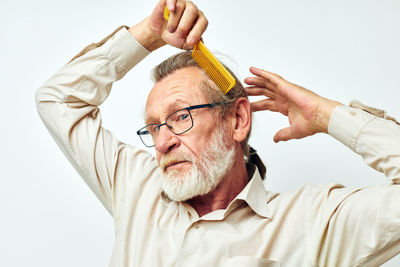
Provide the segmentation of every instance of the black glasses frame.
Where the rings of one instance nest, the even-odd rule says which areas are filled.
[[[152,126],[157,126],[157,130],[159,130],[162,126],[166,125],[169,130],[173,133],[177,135],[179,135],[185,133],[191,129],[193,128],[194,124],[192,115],[190,111],[192,110],[204,108],[209,107],[213,107],[224,104],[226,103],[218,102],[217,103],[213,103],[197,105],[189,106],[178,110],[174,112],[167,116],[164,123],[158,124],[149,124],[143,127],[136,132],[139,136],[143,144],[147,147],[152,147],[156,146],[154,144],[150,146],[145,143],[144,138],[141,137],[143,136],[151,134],[150,133],[147,129],[147,127]],[[189,113],[191,121],[191,126],[187,129],[181,132],[175,132],[171,129],[172,127],[167,124],[167,120],[176,113],[181,111],[186,109]]]

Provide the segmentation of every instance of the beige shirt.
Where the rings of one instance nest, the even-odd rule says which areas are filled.
[[[199,218],[196,212],[190,205],[170,201],[161,194],[160,181],[161,177],[157,162],[147,151],[120,142],[109,131],[102,128],[99,106],[109,95],[112,83],[120,79],[134,66],[149,53],[123,27],[116,34],[97,45],[92,45],[48,80],[37,92],[36,98],[39,112],[44,122],[57,143],[82,177],[114,218],[116,238],[110,266],[376,266],[387,260],[400,251],[400,186],[393,184],[400,181],[400,126],[393,121],[378,117],[359,109],[343,106],[337,107],[332,115],[329,127],[329,133],[362,157],[368,165],[381,172],[392,182],[386,185],[359,189],[348,189],[336,184],[316,186],[305,186],[295,191],[278,194],[265,190],[257,170],[247,185],[226,210],[217,210]]]

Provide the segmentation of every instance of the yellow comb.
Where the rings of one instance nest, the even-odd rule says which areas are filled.
[[[236,80],[228,71],[209,50],[203,43],[204,42],[200,41],[196,43],[192,52],[192,57],[196,62],[218,86],[224,94],[228,93],[236,84]],[[168,22],[170,12],[165,5],[164,13],[164,17]]]

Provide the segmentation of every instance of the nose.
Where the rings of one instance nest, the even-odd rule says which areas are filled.
[[[155,145],[155,149],[160,153],[166,153],[168,152],[175,147],[178,146],[180,141],[177,135],[176,135],[169,130],[167,125],[162,125],[166,127],[160,127],[159,130],[158,134],[155,140],[154,139]]]

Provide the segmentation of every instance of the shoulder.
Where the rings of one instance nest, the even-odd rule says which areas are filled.
[[[330,212],[334,211],[347,197],[362,189],[358,188],[347,188],[340,184],[331,183],[322,185],[308,184],[297,189],[282,193],[278,193],[270,191],[266,191],[267,197],[267,204],[270,210],[277,213],[293,211],[301,211],[301,214],[312,214]]]

